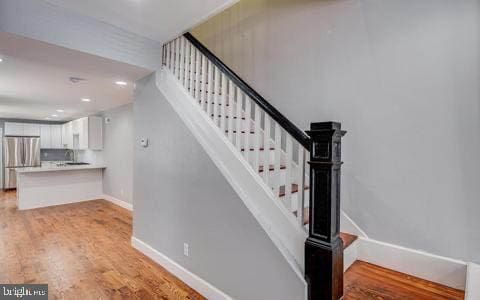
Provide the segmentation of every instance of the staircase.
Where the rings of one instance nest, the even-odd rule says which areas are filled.
[[[340,149],[341,138],[345,133],[336,122],[313,123],[308,134],[298,128],[255,91],[190,34],[186,34],[164,45],[162,70],[157,73],[157,85],[175,110],[196,137],[296,272],[308,285],[309,299],[339,299],[343,293],[343,250],[355,241],[356,236],[339,232],[340,209],[339,202],[340,180]]]

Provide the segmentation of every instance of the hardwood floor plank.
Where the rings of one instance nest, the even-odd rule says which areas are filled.
[[[357,261],[345,272],[344,283],[345,300],[366,300],[373,299],[394,300],[398,299],[411,300],[423,299],[427,300],[464,299],[464,292],[428,281],[391,270],[361,261]]]
[[[15,192],[0,192],[0,283],[48,283],[50,299],[93,299],[183,299],[198,300],[206,299],[160,266],[133,248],[130,243],[132,231],[132,219],[131,212],[103,200],[92,201],[24,211],[18,211],[15,206],[16,198]]]

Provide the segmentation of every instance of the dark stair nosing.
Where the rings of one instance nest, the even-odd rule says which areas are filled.
[[[263,173],[264,171],[264,165],[260,165],[262,166],[259,166],[258,172]],[[275,166],[273,165],[269,165],[269,171],[273,171],[275,170]],[[280,170],[282,170],[286,169],[286,166],[284,165],[280,165]]]
[[[251,134],[255,134],[255,132],[253,131],[248,132]],[[237,130],[234,130],[231,132],[236,133],[237,133]],[[246,133],[243,129],[240,133]],[[225,130],[226,133],[230,132],[228,131],[230,130]]]
[[[264,151],[265,149],[264,147],[260,147],[258,150],[260,151]],[[254,148],[250,148],[249,151],[255,151],[255,150]],[[272,147],[273,148],[268,149],[272,151],[276,149]],[[242,148],[241,150],[242,152],[245,151],[245,148]]]

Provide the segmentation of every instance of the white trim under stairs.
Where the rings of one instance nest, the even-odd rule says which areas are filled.
[[[135,237],[132,237],[131,242],[133,247],[160,265],[196,291],[208,299],[215,300],[231,300],[232,298],[214,286],[188,270],[165,255],[161,253],[146,243]]]
[[[469,263],[468,266],[466,285],[466,290],[465,299],[468,300],[476,300],[480,299],[480,265],[475,264],[473,263]]]
[[[124,208],[130,211],[133,211],[133,206],[132,204],[114,197],[106,194],[103,194],[101,198],[114,204]]]
[[[345,270],[356,260],[360,260],[403,273],[457,289],[464,290],[466,285],[467,263],[462,261],[440,256],[425,252],[383,242],[364,237],[360,237],[345,250],[344,257]],[[477,279],[480,283],[480,271],[475,270],[472,266],[472,278],[477,274]]]

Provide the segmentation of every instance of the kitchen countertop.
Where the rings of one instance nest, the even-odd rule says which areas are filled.
[[[28,173],[41,172],[62,171],[84,170],[97,169],[103,169],[107,167],[103,165],[92,164],[84,165],[72,165],[58,166],[54,163],[48,163],[46,164],[42,162],[42,166],[40,167],[30,167],[19,169],[16,170],[17,173]]]

